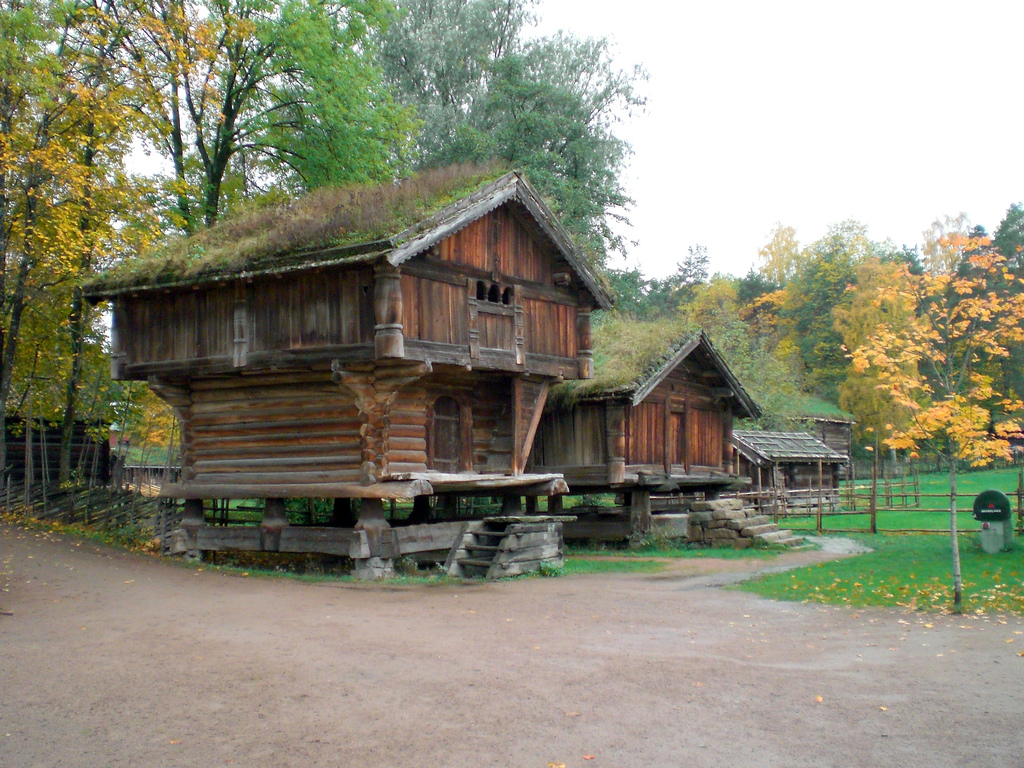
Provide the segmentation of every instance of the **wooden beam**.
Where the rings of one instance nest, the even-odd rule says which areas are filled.
[[[386,481],[367,486],[356,483],[289,483],[259,484],[249,483],[241,478],[238,483],[219,483],[215,484],[195,483],[164,484],[159,495],[166,498],[177,498],[189,500],[214,499],[292,498],[345,498],[411,499],[419,495],[432,495],[434,490],[431,484],[424,480],[398,481]]]

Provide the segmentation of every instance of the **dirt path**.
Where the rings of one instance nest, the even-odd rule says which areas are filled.
[[[657,575],[613,575],[406,588],[252,579],[190,568],[0,525],[0,609],[14,615],[0,615],[0,766],[419,766],[440,767],[653,766],[1012,766],[1024,764],[1024,625],[1019,619],[937,617],[773,602],[712,585],[755,569],[779,567],[780,560],[684,561]],[[836,555],[798,551],[784,558],[807,563]]]

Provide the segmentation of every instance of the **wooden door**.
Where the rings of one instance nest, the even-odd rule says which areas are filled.
[[[431,467],[436,471],[455,473],[461,470],[461,450],[462,442],[460,410],[458,403],[451,397],[440,397],[434,402],[431,429]]]
[[[670,438],[671,454],[670,460],[672,465],[686,465],[686,442],[687,438],[685,424],[685,412],[671,412],[671,427],[672,437]]]

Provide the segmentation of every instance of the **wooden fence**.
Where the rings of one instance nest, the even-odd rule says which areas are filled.
[[[912,477],[895,480],[879,480],[877,474],[869,484],[851,483],[841,488],[836,497],[842,501],[833,511],[823,513],[822,508],[811,510],[801,510],[780,505],[775,516],[776,521],[786,518],[815,517],[816,532],[841,533],[948,533],[950,493],[922,493],[916,474]],[[884,527],[878,524],[878,513],[913,514],[935,514],[941,522],[937,528],[925,528],[906,525]],[[1024,470],[1018,475],[1018,488],[1010,496],[1014,506],[1014,525],[1018,534],[1024,534]],[[958,513],[972,509],[975,495],[958,494],[956,499]],[[864,527],[841,524],[839,528],[833,524],[836,519],[855,517],[862,518],[866,515],[869,523]]]

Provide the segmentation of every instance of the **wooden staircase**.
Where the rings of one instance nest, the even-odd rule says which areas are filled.
[[[563,566],[562,520],[556,517],[513,516],[486,518],[480,521],[467,522],[455,541],[446,562],[446,568],[449,575],[458,577],[495,579],[518,575],[536,570],[546,564],[556,568]]]

